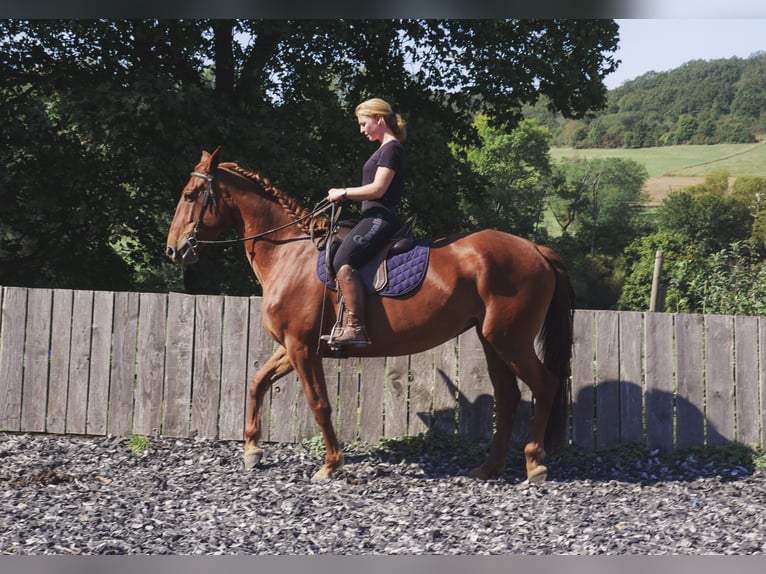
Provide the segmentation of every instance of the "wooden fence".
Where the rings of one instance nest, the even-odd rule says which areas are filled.
[[[249,381],[271,353],[272,343],[262,329],[260,298],[4,287],[0,291],[0,431],[92,435],[157,434],[183,437],[196,435],[227,440],[241,440]],[[572,365],[572,413],[569,437],[578,447],[604,449],[625,442],[641,442],[664,451],[679,447],[735,441],[752,446],[766,444],[766,318],[578,310],[575,314],[575,334]],[[377,442],[378,438],[415,435],[431,428],[477,438],[488,438],[492,430],[492,393],[479,341],[472,331],[430,351],[409,356],[372,359],[324,360],[338,434],[343,441]],[[294,374],[275,384],[264,407],[265,441],[295,442],[319,433]],[[522,442],[534,408],[529,390],[522,384],[522,402],[514,426],[514,442]]]

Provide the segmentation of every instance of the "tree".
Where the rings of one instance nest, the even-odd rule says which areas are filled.
[[[4,206],[0,231],[4,238],[0,261],[4,283],[81,287],[163,289],[180,287],[180,275],[165,261],[163,246],[169,218],[181,188],[202,149],[223,145],[225,158],[262,171],[287,192],[311,206],[324,196],[329,187],[357,182],[359,167],[371,151],[360,142],[352,113],[357,102],[372,95],[388,98],[409,121],[407,203],[403,210],[418,211],[419,233],[434,234],[468,228],[473,222],[459,207],[482,192],[466,158],[452,153],[451,144],[476,142],[473,117],[484,112],[491,125],[511,130],[521,117],[520,109],[545,95],[551,108],[577,118],[605,104],[606,92],[602,79],[616,67],[617,24],[609,20],[170,20],[27,21],[1,20],[0,29],[0,159],[4,165],[0,193]],[[212,250],[221,261],[214,273],[198,274],[198,290],[248,294],[257,287],[241,261],[241,250]]]
[[[487,179],[488,187],[482,202],[473,202],[472,211],[479,226],[495,228],[531,238],[536,237],[543,219],[546,195],[550,186],[551,169],[549,148],[550,134],[548,130],[538,126],[536,120],[522,120],[514,130],[508,133],[489,126],[485,116],[479,116],[476,123],[482,144],[468,151],[468,160],[477,173]]]
[[[690,243],[698,246],[701,253],[707,254],[719,251],[734,242],[746,239],[750,236],[752,225],[747,206],[736,197],[726,194],[728,174],[724,170],[707,175],[702,184],[673,192],[666,197],[658,209],[659,228],[675,233]]]
[[[750,237],[750,241],[759,249],[766,251],[766,178],[762,177],[746,176],[741,176],[736,178],[732,191],[732,196],[743,205],[747,206],[752,222],[752,229]]]
[[[642,192],[643,184],[648,175],[644,166],[632,160],[616,158],[601,158],[589,160],[564,160],[557,166],[558,174],[556,181],[560,182],[554,193],[550,204],[552,212],[564,233],[573,233],[579,243],[591,254],[617,255],[641,231],[643,223],[642,211],[645,198]]]
[[[550,198],[550,210],[560,227],[562,234],[554,244],[568,262],[578,293],[578,306],[586,308],[612,308],[620,295],[622,279],[620,261],[624,248],[645,231],[642,186],[647,176],[645,167],[635,161],[616,158],[565,160],[555,166],[554,182],[555,186]]]

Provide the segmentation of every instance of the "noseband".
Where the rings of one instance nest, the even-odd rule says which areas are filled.
[[[191,172],[192,176],[204,179],[207,184],[204,192],[202,204],[199,214],[194,226],[191,236],[187,237],[186,242],[187,249],[182,256],[184,260],[193,258],[195,262],[198,257],[196,250],[197,245],[201,242],[197,239],[197,234],[204,217],[206,211],[209,205],[215,203],[215,198],[212,186],[213,176],[197,172]]]

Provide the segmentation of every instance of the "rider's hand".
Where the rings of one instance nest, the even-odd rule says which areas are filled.
[[[338,203],[341,202],[347,198],[347,192],[345,188],[341,189],[333,188],[328,191],[327,199],[332,202]]]

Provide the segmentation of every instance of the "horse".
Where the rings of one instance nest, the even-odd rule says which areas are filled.
[[[368,294],[366,314],[370,346],[347,348],[347,357],[382,357],[414,354],[433,348],[471,328],[475,329],[484,352],[495,401],[495,429],[484,461],[469,474],[482,480],[503,474],[505,468],[514,413],[520,401],[519,378],[531,389],[535,402],[534,417],[523,449],[528,483],[539,483],[548,479],[544,456],[561,451],[566,441],[570,395],[570,369],[574,291],[566,268],[560,257],[550,248],[499,230],[486,229],[450,234],[428,241],[429,257],[424,279],[414,291],[400,298]],[[328,480],[343,464],[343,454],[333,427],[322,358],[335,353],[320,336],[328,334],[338,316],[338,300],[317,277],[318,236],[331,234],[331,216],[310,210],[273,185],[267,177],[231,162],[220,162],[220,146],[212,154],[204,150],[182,191],[167,237],[166,256],[185,266],[197,262],[200,252],[231,226],[235,227],[249,263],[262,288],[263,327],[278,345],[275,352],[257,372],[250,385],[244,432],[244,466],[249,472],[261,462],[264,452],[259,443],[261,435],[261,408],[267,391],[277,380],[295,370],[324,440],[326,458],[311,480]]]

